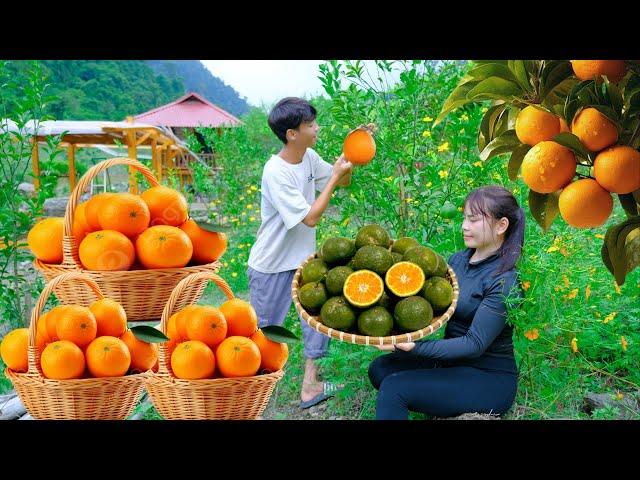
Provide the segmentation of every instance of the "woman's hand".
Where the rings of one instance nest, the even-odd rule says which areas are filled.
[[[391,351],[402,350],[408,352],[412,350],[415,346],[415,342],[407,342],[403,343],[400,343],[392,345],[377,345],[377,349],[384,351]]]

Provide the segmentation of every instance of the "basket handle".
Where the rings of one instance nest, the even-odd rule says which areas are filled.
[[[187,276],[178,283],[171,293],[162,313],[160,329],[166,335],[169,319],[174,312],[176,305],[181,298],[185,290],[191,285],[204,279],[213,281],[227,297],[229,299],[236,298],[230,287],[223,278],[216,274],[211,272],[198,272]],[[170,361],[167,357],[166,345],[162,342],[159,346],[159,367],[158,374],[168,374],[168,362]]]
[[[37,324],[43,309],[49,297],[58,285],[64,282],[75,280],[81,280],[94,293],[98,300],[104,299],[104,296],[97,283],[86,274],[79,272],[70,272],[59,275],[49,282],[48,282],[40,294],[36,303],[31,313],[29,328],[28,345],[28,373],[33,374],[37,372],[36,353],[36,346]]]
[[[71,194],[65,210],[64,223],[63,253],[64,255],[63,264],[70,265],[80,268],[81,264],[78,255],[78,243],[73,235],[73,223],[75,210],[80,202],[80,197],[90,184],[93,179],[106,169],[118,165],[126,165],[141,173],[154,187],[160,184],[151,170],[140,162],[130,158],[118,157],[105,160],[90,168],[81,178]]]

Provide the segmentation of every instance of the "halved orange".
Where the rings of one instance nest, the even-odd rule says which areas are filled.
[[[425,280],[425,274],[421,267],[414,263],[406,261],[402,261],[395,264],[386,272],[385,279],[386,284],[393,294],[399,297],[406,297],[415,295],[423,288]]]
[[[353,305],[359,307],[367,307],[376,303],[381,297],[384,291],[384,284],[381,277],[375,272],[368,270],[360,270],[350,274],[345,281],[343,288],[343,293],[348,302]]]

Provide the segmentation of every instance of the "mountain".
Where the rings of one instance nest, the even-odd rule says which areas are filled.
[[[161,74],[170,79],[180,79],[184,84],[186,91],[193,91],[202,95],[208,100],[226,110],[236,116],[242,115],[250,110],[245,96],[241,98],[237,91],[230,86],[226,85],[223,81],[216,77],[198,60],[153,60],[145,62],[157,73]]]

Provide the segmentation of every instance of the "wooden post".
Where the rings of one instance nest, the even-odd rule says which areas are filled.
[[[157,140],[156,138],[152,138],[151,144],[151,148],[152,166],[159,181],[160,181],[160,169],[158,164],[157,145]]]
[[[68,165],[69,181],[70,191],[72,192],[76,185],[76,179],[75,156],[75,145],[71,143],[68,146]]]
[[[37,191],[40,187],[40,180],[39,175],[40,177],[39,154],[39,147],[36,135],[32,139],[33,144],[32,151],[32,166],[34,178],[34,186]]]
[[[131,130],[127,130],[126,134],[128,149],[128,157],[137,161],[136,131],[132,129]],[[129,166],[129,189],[130,193],[137,194],[138,192],[138,186],[136,176],[136,170]],[[127,117],[127,122],[133,123],[133,119],[132,115]]]
[[[160,183],[162,183],[163,173],[163,152],[162,147],[158,147],[154,150],[156,150],[156,155],[158,171],[157,172],[157,178]]]

